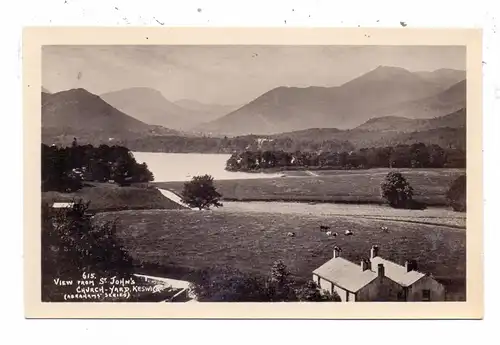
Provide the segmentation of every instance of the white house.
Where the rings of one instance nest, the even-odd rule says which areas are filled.
[[[313,271],[313,279],[319,286],[323,290],[337,293],[344,302],[371,301],[445,301],[445,287],[429,275],[418,271],[415,261],[406,261],[404,266],[383,258],[379,256],[379,246],[372,246],[370,253],[370,258],[361,260],[359,265],[341,257],[341,251],[339,247],[334,247],[332,259]]]

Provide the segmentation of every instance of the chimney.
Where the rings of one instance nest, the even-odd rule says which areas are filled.
[[[363,259],[361,261],[361,267],[362,271],[370,270],[371,268],[371,262],[369,260]]]
[[[380,278],[384,276],[385,274],[385,269],[383,264],[378,264],[378,277]]]
[[[405,263],[406,272],[409,272],[417,269],[417,264],[415,260],[406,260]]]
[[[371,259],[372,259],[378,256],[379,249],[377,245],[376,245],[372,246],[370,253],[372,254],[370,255]]]
[[[411,264],[409,260],[406,260],[405,263],[406,272],[408,272],[412,271],[412,269]]]
[[[340,257],[341,249],[337,246],[335,246],[333,250],[333,258],[337,258]]]

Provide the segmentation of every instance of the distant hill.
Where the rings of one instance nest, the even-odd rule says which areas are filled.
[[[102,99],[117,109],[147,124],[164,126],[169,128],[178,129],[185,129],[190,127],[197,123],[197,120],[191,117],[191,112],[169,101],[158,91],[152,88],[140,87],[135,87],[107,93],[100,95]]]
[[[239,108],[241,106],[233,105],[227,105],[209,104],[203,103],[193,100],[184,99],[173,102],[175,104],[184,109],[190,111],[195,118],[195,122],[202,123],[212,121],[229,113]]]
[[[90,143],[111,141],[117,139],[125,139],[148,135],[159,135],[178,134],[178,132],[162,127],[149,125],[134,118],[116,109],[107,103],[98,96],[80,88],[51,94],[42,93],[42,133],[44,141],[68,141],[74,136]]]
[[[385,132],[391,135],[381,136],[379,140],[372,141],[370,145],[357,145],[358,147],[381,146],[393,146],[401,144],[406,144],[410,145],[416,143],[424,143],[428,145],[436,144],[444,148],[456,148],[466,150],[466,127],[454,128],[443,127],[441,128],[432,129],[421,131],[403,133],[405,132]]]
[[[386,117],[373,119],[354,129],[348,130],[341,130],[333,128],[312,128],[305,130],[291,132],[287,132],[269,136],[269,138],[277,138],[281,139],[288,138],[295,141],[306,140],[313,140],[319,142],[330,140],[335,140],[341,142],[348,142],[352,144],[357,148],[383,146],[403,144],[410,144],[418,142],[422,142],[426,144],[437,144],[443,147],[447,147],[451,146],[465,149],[466,110],[462,109],[458,111],[441,117],[430,119],[411,119],[395,117]]]
[[[49,99],[50,99],[51,94],[50,93],[42,92],[41,95],[41,99],[42,105]]]
[[[422,78],[435,84],[442,89],[446,89],[466,79],[466,71],[462,70],[459,70],[443,68],[430,72],[426,71],[420,72],[413,72],[417,75]]]
[[[269,134],[293,131],[314,127],[321,128],[333,128],[346,129],[358,126],[375,116],[385,116],[382,110],[387,109],[394,111],[399,108],[401,104],[434,97],[443,91],[442,87],[435,82],[401,68],[381,66],[338,87],[309,87],[305,88],[289,87],[280,87],[273,89],[233,112],[223,117],[204,125],[202,129],[206,132],[231,135],[258,134]]]
[[[466,107],[466,80],[462,80],[443,91],[426,98],[410,101],[380,109],[372,115],[375,115],[372,117],[391,116],[395,117],[418,118],[432,118],[455,112]]]
[[[42,86],[41,88],[41,92],[44,93],[51,94],[51,92]]]
[[[391,116],[376,118],[369,120],[360,126],[356,127],[357,130],[380,131],[389,131],[410,132],[426,130],[445,127],[454,128],[466,127],[466,110],[463,108],[455,112],[441,117],[426,119],[410,119],[408,118]]]

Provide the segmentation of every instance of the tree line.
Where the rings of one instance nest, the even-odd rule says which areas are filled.
[[[309,168],[342,169],[393,168],[465,168],[466,158],[465,151],[455,148],[444,149],[437,145],[426,145],[422,142],[410,145],[401,145],[385,147],[374,147],[348,151],[319,151],[309,152],[299,151],[293,152],[264,150],[247,150],[233,154],[226,162],[226,171],[261,171],[267,169],[286,169]]]
[[[222,268],[203,270],[191,285],[191,289],[196,295],[198,301],[203,302],[297,302],[301,301],[316,302],[341,302],[340,296],[336,292],[322,291],[318,285],[312,280],[308,280],[304,282],[300,282],[293,278],[285,264],[280,260],[276,260],[267,275],[259,275],[241,271],[237,269],[229,268]]]
[[[101,145],[97,147],[90,145],[80,145],[74,140],[73,144],[67,147],[49,146],[42,144],[41,154],[42,176],[42,191],[58,191],[63,192],[74,191],[80,189],[85,181],[107,182],[113,181],[121,185],[125,185],[137,182],[149,182],[155,178],[145,163],[138,164],[128,148],[121,146],[115,146]]]
[[[299,140],[286,137],[284,138],[263,138],[253,135],[228,138],[229,137],[212,137],[156,136],[144,137],[137,139],[116,141],[117,144],[125,146],[135,151],[177,153],[226,153],[241,152],[245,150],[269,150],[274,151],[281,150],[289,152],[294,152],[298,150],[307,152],[311,151],[326,150],[330,151],[349,150],[354,149],[354,145],[347,141],[337,140],[311,140],[301,139]]]

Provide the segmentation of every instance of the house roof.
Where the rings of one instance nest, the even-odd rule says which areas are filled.
[[[377,273],[373,271],[369,270],[362,271],[361,266],[353,263],[341,257],[333,258],[312,272],[315,274],[349,291],[354,293],[372,281],[377,277]]]
[[[341,257],[333,258],[328,261],[312,272],[342,288],[354,293],[374,280],[378,275],[376,270],[379,264],[384,264],[385,276],[402,286],[408,287],[426,275],[425,274],[414,270],[407,272],[406,267],[377,256],[371,259],[371,269],[363,271],[360,265],[358,265]]]
[[[406,267],[393,262],[382,258],[378,256],[370,259],[372,268],[378,267],[378,264],[383,264],[385,269],[385,276],[386,276],[397,283],[403,286],[409,286],[425,276],[425,274],[414,270],[407,272]]]
[[[72,202],[54,202],[52,205],[53,208],[66,208],[71,207],[75,204]]]

